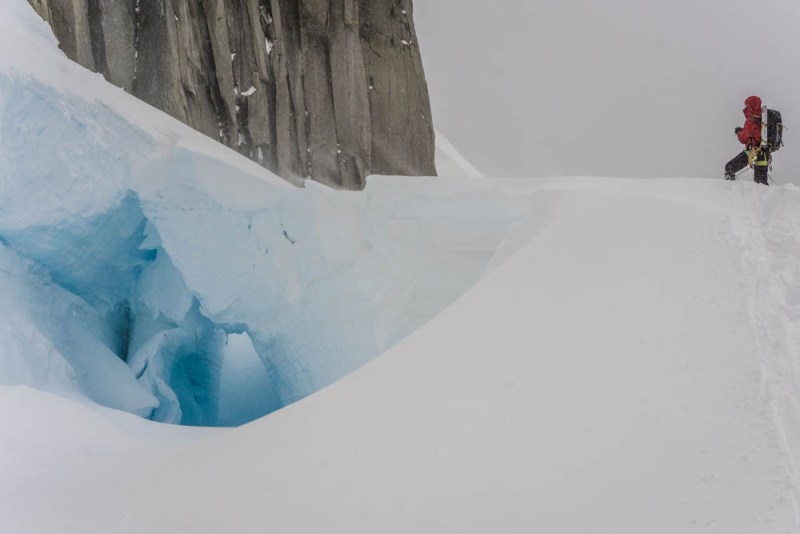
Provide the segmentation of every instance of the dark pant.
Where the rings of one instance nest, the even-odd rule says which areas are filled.
[[[735,180],[735,175],[748,165],[748,155],[746,151],[743,151],[726,164],[725,169],[725,178],[731,180]],[[768,185],[768,165],[754,165],[754,181],[761,184]],[[757,161],[768,161],[770,155],[766,150],[762,150],[758,156]]]

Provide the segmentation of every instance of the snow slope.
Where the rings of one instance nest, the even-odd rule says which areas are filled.
[[[435,161],[438,177],[455,177],[464,176],[472,178],[482,178],[483,176],[444,136],[441,132],[437,131],[435,133],[436,144]]]
[[[152,424],[108,411],[96,412],[26,390],[3,390],[3,421],[23,416],[25,425],[2,425],[4,478],[0,483],[0,522],[10,532],[214,532],[259,530],[283,532],[651,532],[784,533],[797,531],[798,369],[798,274],[800,238],[796,232],[800,190],[687,179],[644,181],[588,178],[507,182],[498,186],[529,197],[538,214],[521,237],[525,246],[444,312],[372,363],[323,391],[249,425],[180,443],[157,434]],[[76,423],[63,431],[70,446],[51,446],[48,421],[56,412]],[[116,432],[98,432],[111,424]]]

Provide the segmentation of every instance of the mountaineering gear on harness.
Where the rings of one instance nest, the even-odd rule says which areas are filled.
[[[771,161],[771,156],[767,148],[758,147],[760,148],[753,148],[745,151],[748,155],[748,167],[761,166],[768,166]]]

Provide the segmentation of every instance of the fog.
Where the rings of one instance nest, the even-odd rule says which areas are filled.
[[[415,0],[415,20],[430,89],[436,126],[478,169],[491,176],[534,176],[586,175],[639,177],[684,176],[722,178],[724,164],[742,149],[732,130],[743,122],[743,100],[752,93],[761,96],[765,104],[783,112],[786,145],[775,157],[774,178],[780,183],[800,181],[800,130],[800,3],[796,0],[617,0],[497,1],[488,3],[471,0]]]

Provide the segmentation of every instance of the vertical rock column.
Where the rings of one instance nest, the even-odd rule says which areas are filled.
[[[136,0],[88,0],[90,33],[95,70],[103,74],[107,80],[129,92],[133,91],[133,83],[136,67],[135,38],[135,18]]]
[[[311,175],[311,162],[308,135],[308,115],[305,102],[305,87],[303,73],[303,59],[299,23],[299,9],[298,2],[294,0],[271,0],[265,21],[267,26],[267,39],[271,44],[270,64],[273,74],[275,89],[276,166],[279,174],[286,177],[306,177]]]
[[[140,0],[137,5],[136,20],[136,62],[133,94],[209,136],[236,147],[236,139],[230,140],[232,118],[228,116],[229,106],[225,106],[225,95],[221,94],[211,36],[203,3],[180,0]]]
[[[413,8],[411,0],[360,0],[361,34],[370,94],[370,111],[372,127],[372,158],[371,173],[378,174],[420,175],[435,176],[434,158],[435,144],[429,97],[422,61],[413,21]]]
[[[240,152],[270,169],[275,170],[274,113],[274,86],[270,74],[268,41],[261,18],[261,3],[256,0],[226,0],[226,13],[236,105],[236,114],[234,118],[240,135],[231,146],[235,145]]]
[[[357,0],[331,0],[331,19],[332,23],[330,45],[331,82],[334,105],[334,119],[337,135],[337,152],[340,175],[346,188],[355,189],[363,187],[363,177],[372,172],[372,118],[370,113],[369,88],[359,30],[359,9]]]
[[[59,41],[61,48],[71,59],[92,70],[95,68],[88,17],[89,9],[88,0],[29,0],[29,2],[43,19],[50,24]]]

